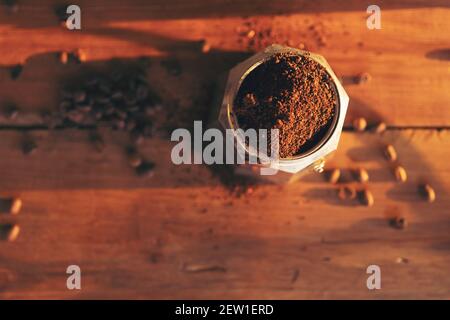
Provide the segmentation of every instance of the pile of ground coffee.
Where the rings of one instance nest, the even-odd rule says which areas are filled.
[[[244,80],[234,101],[234,111],[240,127],[244,129],[280,129],[279,158],[288,158],[306,152],[318,144],[330,128],[336,111],[337,103],[337,97],[333,82],[330,76],[322,66],[307,56],[301,56],[291,53],[281,53],[275,55],[254,69]]]

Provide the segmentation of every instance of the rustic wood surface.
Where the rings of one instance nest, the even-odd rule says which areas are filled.
[[[20,108],[20,117],[13,121],[0,117],[0,196],[21,196],[24,204],[21,213],[15,216],[0,213],[0,224],[17,223],[21,231],[15,242],[0,241],[0,298],[265,298],[269,299],[354,298],[450,298],[449,266],[450,262],[450,165],[447,159],[450,150],[449,65],[449,7],[447,1],[384,1],[379,4],[382,9],[382,31],[369,31],[365,26],[366,4],[350,0],[341,6],[334,1],[202,1],[78,1],[82,9],[83,31],[73,32],[62,30],[52,12],[53,1],[23,1],[15,14],[0,6],[0,105],[13,100]],[[390,129],[383,134],[345,132],[337,152],[327,167],[341,167],[348,178],[350,170],[361,166],[368,169],[371,179],[367,186],[374,194],[376,204],[368,209],[356,200],[345,202],[338,199],[335,186],[326,183],[320,174],[307,174],[298,182],[285,186],[264,185],[256,187],[252,193],[239,196],[230,192],[221,182],[214,170],[205,166],[174,166],[170,160],[170,143],[163,139],[148,139],[143,147],[144,155],[157,164],[153,178],[139,178],[128,168],[123,151],[126,135],[105,130],[106,149],[100,154],[89,144],[87,130],[62,129],[49,131],[43,128],[40,111],[56,107],[61,81],[77,73],[79,66],[61,66],[55,52],[83,47],[88,57],[87,67],[101,65],[113,57],[127,61],[142,56],[150,56],[152,62],[147,73],[152,85],[166,96],[169,103],[180,101],[173,110],[184,115],[183,126],[210,109],[203,99],[205,88],[221,74],[238,62],[271,42],[300,45],[324,55],[343,82],[351,98],[347,127],[356,116],[364,115],[370,122],[385,121]],[[390,166],[382,156],[381,146],[389,142],[397,148],[400,162],[408,171],[408,182],[396,183]],[[66,290],[66,267],[75,263],[82,268],[82,291]],[[382,289],[374,292],[366,289],[366,267],[375,263],[382,268]],[[430,205],[417,194],[417,184],[427,181],[436,189],[437,200]],[[159,62],[174,57],[180,61],[184,72],[178,77],[170,76]],[[19,142],[28,135],[36,139],[39,147],[35,154],[26,157],[20,152]],[[272,29],[272,37],[251,44],[243,34],[252,29],[257,32]],[[24,72],[16,81],[9,78],[8,67],[25,62]],[[404,231],[389,226],[389,219],[404,216],[410,224]],[[369,72],[373,80],[361,85],[352,83],[352,78],[362,72]],[[204,39],[213,47],[207,55],[200,51]]]

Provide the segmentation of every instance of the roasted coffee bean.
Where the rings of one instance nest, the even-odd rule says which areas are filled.
[[[365,130],[367,126],[367,122],[365,118],[361,117],[357,118],[353,121],[353,126],[355,130],[361,132]]]
[[[334,168],[336,169],[328,170],[327,170],[326,175],[327,181],[333,184],[335,184],[338,182],[341,175],[340,169]]]
[[[378,123],[375,127],[374,125],[374,132],[380,134],[384,132],[385,130],[386,132],[387,127],[385,123],[383,122]]]
[[[0,199],[0,213],[6,213],[14,215],[17,215],[20,211],[22,207],[22,200],[19,198],[4,198]]]
[[[393,145],[389,144],[385,146],[384,150],[384,154],[387,160],[392,162],[397,160],[397,153]]]
[[[372,79],[371,75],[367,72],[360,73],[362,74],[357,75],[355,79],[357,84],[363,84],[367,83]]]
[[[130,134],[130,139],[133,144],[137,145],[141,144],[144,140],[144,135],[139,131],[141,130],[134,129]]]
[[[59,59],[62,64],[67,64],[69,61],[69,53],[67,51],[63,51],[59,53]]]
[[[91,131],[89,135],[89,139],[90,141],[98,152],[103,152],[103,151],[105,148],[105,143],[103,138],[98,131]]]
[[[202,53],[206,53],[205,54],[209,52],[210,52],[211,48],[211,46],[207,41],[203,41],[201,49]]]
[[[143,160],[142,158],[137,151],[133,148],[128,150],[127,151],[128,162],[131,167],[136,168],[140,166],[143,162]]]
[[[434,190],[431,186],[430,184],[421,184],[423,185],[419,185],[419,192],[427,201],[431,203],[435,201],[436,197],[436,194]]]
[[[373,206],[374,202],[374,198],[370,190],[366,189],[365,189],[360,192],[360,199],[361,203],[367,206]]]
[[[338,190],[338,197],[342,200],[351,200],[355,199],[357,194],[356,190],[353,186],[347,185],[343,186],[341,186]]]
[[[390,220],[390,225],[395,228],[400,229],[404,229],[408,226],[406,218],[402,217],[395,217]]]
[[[153,176],[154,172],[154,167],[155,167],[153,163],[148,161],[142,161],[142,163],[138,166],[135,169],[137,175],[143,177],[149,177]]]
[[[406,171],[403,166],[397,165],[394,169],[394,173],[397,181],[402,182],[406,182],[407,180],[407,175]]]
[[[23,66],[22,64],[18,64],[13,66],[10,68],[10,75],[11,79],[16,80],[21,74],[23,70]]]
[[[76,124],[80,124],[82,123],[84,119],[84,115],[78,110],[74,110],[67,112],[66,115],[65,115],[67,119]]]
[[[364,183],[368,182],[369,180],[369,174],[367,170],[363,168],[359,168],[354,171],[355,178],[356,176],[357,181]]]
[[[15,120],[19,114],[19,110],[18,108],[15,104],[11,103],[6,106],[3,113],[4,113],[5,118],[9,120]]]
[[[81,49],[77,49],[73,54],[77,61],[77,62],[82,63],[87,61],[87,55],[85,51]]]
[[[34,153],[37,149],[38,146],[37,145],[35,141],[28,139],[27,139],[22,142],[22,151],[24,155],[30,155]]]
[[[257,105],[257,99],[254,93],[249,93],[244,96],[243,102],[246,107],[253,107]]]
[[[85,91],[77,91],[73,94],[73,98],[76,103],[81,103],[85,101],[87,96],[87,95]]]
[[[11,242],[15,241],[18,237],[20,232],[20,227],[16,224],[7,224],[3,225],[0,225],[0,235],[1,239]]]

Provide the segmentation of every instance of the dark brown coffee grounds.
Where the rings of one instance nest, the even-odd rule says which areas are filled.
[[[284,53],[273,56],[252,71],[244,80],[234,101],[234,111],[240,127],[244,129],[280,129],[280,147],[279,154],[281,158],[289,158],[306,152],[318,144],[327,133],[332,123],[337,108],[337,97],[333,82],[330,76],[322,66],[307,56],[299,56],[292,53]]]

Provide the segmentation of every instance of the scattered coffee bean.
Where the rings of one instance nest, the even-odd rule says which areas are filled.
[[[402,257],[398,257],[396,260],[396,263],[402,264],[406,264],[409,263],[409,259],[407,258]]]
[[[38,146],[37,145],[35,141],[30,139],[25,139],[22,143],[22,151],[24,155],[30,155],[34,153],[37,149]]]
[[[210,52],[211,48],[210,44],[206,41],[203,41],[202,48],[201,47],[202,52],[206,54],[206,53]]]
[[[255,30],[249,30],[246,35],[248,39],[249,38],[250,39],[254,38],[256,34]]]
[[[69,53],[67,51],[63,51],[59,53],[59,59],[62,64],[67,64],[69,60]]]
[[[423,185],[419,185],[419,192],[427,201],[431,203],[435,201],[436,197],[436,194],[433,188],[428,184],[421,184]]]
[[[367,122],[365,118],[361,117],[357,118],[353,121],[353,126],[356,131],[361,132],[365,130],[367,126]]]
[[[358,84],[364,84],[369,82],[372,78],[370,74],[366,72],[364,72],[356,76],[355,81]]]
[[[338,190],[338,197],[342,200],[351,200],[355,199],[357,194],[356,190],[353,186],[345,185],[346,186],[341,186]]]
[[[149,177],[153,176],[154,172],[154,168],[155,166],[152,162],[146,161],[142,161],[142,163],[138,166],[135,169],[137,175],[143,177]]]
[[[4,108],[4,112],[3,113],[6,119],[11,120],[15,120],[17,117],[19,113],[19,109],[18,108],[14,103],[10,103]]]
[[[363,168],[358,168],[354,173],[355,176],[358,182],[365,183],[369,181],[369,174],[367,170]]]
[[[22,206],[22,202],[20,198],[0,198],[0,213],[9,213],[7,214],[17,215],[20,211]]]
[[[81,49],[77,49],[74,53],[74,57],[76,58],[79,63],[86,62],[87,60],[87,55],[85,51]]]
[[[407,222],[406,218],[402,217],[395,217],[390,220],[390,225],[395,228],[400,229],[405,229],[407,226]]]
[[[142,164],[143,160],[136,149],[137,148],[132,147],[128,147],[126,151],[128,159],[128,161],[131,167],[136,168],[140,166]]]
[[[1,239],[11,242],[15,241],[18,237],[20,232],[20,227],[16,224],[8,224],[4,225],[0,225],[0,235]]]
[[[91,131],[89,135],[89,140],[93,145],[98,152],[103,152],[105,148],[105,142],[103,138],[98,131]]]
[[[336,168],[331,170],[330,170],[326,172],[326,176],[329,183],[335,184],[338,182],[341,175],[340,169]]]
[[[10,75],[11,79],[16,80],[21,74],[23,70],[23,66],[22,64],[18,64],[13,66],[10,68]]]
[[[387,160],[392,162],[397,160],[397,153],[393,145],[389,144],[385,146],[384,150],[384,154]]]
[[[402,182],[406,182],[407,180],[407,175],[406,171],[403,166],[397,165],[394,169],[394,173],[397,181]]]
[[[374,202],[374,198],[373,195],[370,190],[366,189],[364,189],[364,190],[360,192],[360,199],[361,203],[367,206],[373,206]]]
[[[374,125],[374,129],[373,129],[375,133],[380,134],[384,132],[385,130],[386,132],[387,127],[385,123],[383,122],[378,123],[375,127]]]
[[[22,207],[22,200],[19,198],[14,198],[9,201],[11,201],[10,206],[9,212],[13,215],[17,215],[20,211]]]
[[[254,93],[249,93],[244,96],[243,101],[244,105],[248,108],[249,107],[253,107],[257,105],[257,99]]]

